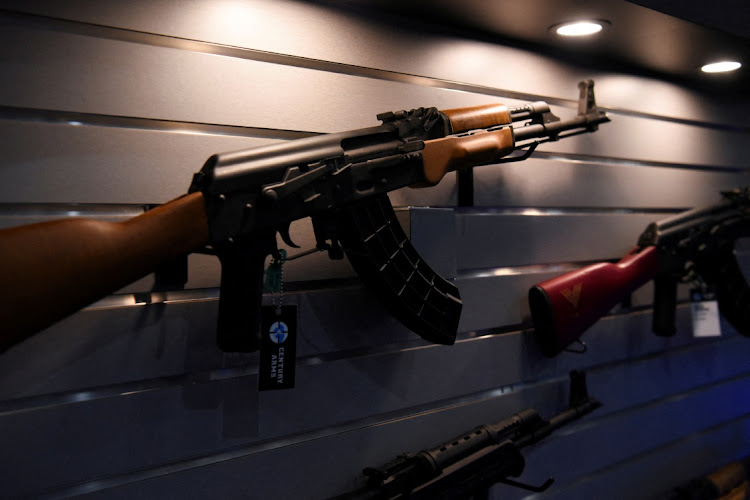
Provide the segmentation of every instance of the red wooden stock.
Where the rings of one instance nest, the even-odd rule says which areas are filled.
[[[588,328],[631,293],[655,277],[658,269],[657,250],[653,245],[639,251],[636,247],[617,263],[598,263],[551,279],[536,285],[529,291],[529,302],[535,330],[542,351],[546,356],[553,357],[575,340]]]

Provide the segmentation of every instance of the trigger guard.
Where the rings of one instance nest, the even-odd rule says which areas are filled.
[[[278,232],[282,239],[285,244],[293,248],[301,248],[293,242],[290,236],[289,232],[290,228],[290,224],[287,224],[286,226],[278,229]]]

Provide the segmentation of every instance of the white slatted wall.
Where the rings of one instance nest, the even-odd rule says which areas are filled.
[[[317,256],[290,263],[284,275],[293,290],[284,300],[299,305],[300,325],[296,389],[257,393],[257,355],[223,355],[213,344],[220,268],[211,256],[191,256],[188,289],[167,292],[168,303],[144,304],[154,278],[147,277],[0,356],[0,440],[2,444],[1,496],[67,496],[85,493],[101,498],[324,498],[356,487],[362,467],[380,465],[401,452],[429,447],[476,425],[497,421],[530,406],[549,416],[566,408],[568,370],[587,368],[590,392],[606,406],[526,452],[528,466],[522,480],[538,484],[551,474],[557,481],[543,498],[640,498],[660,495],[677,484],[750,451],[750,342],[729,328],[720,340],[692,340],[687,306],[678,308],[679,335],[667,340],[650,334],[649,287],[635,294],[635,308],[618,310],[587,332],[588,354],[541,358],[528,328],[526,294],[529,286],[556,274],[555,269],[624,255],[647,223],[688,207],[714,202],[718,191],[746,184],[749,102],[720,102],[662,81],[578,68],[513,48],[406,30],[307,3],[265,0],[250,2],[165,0],[117,2],[0,1],[0,223],[4,227],[76,213],[111,220],[126,218],[185,192],[193,174],[210,154],[375,124],[378,112],[426,106],[449,108],[499,101],[547,100],[564,119],[576,113],[577,81],[594,78],[599,103],[613,119],[597,133],[545,145],[528,161],[476,170],[476,210],[439,209],[457,204],[453,177],[430,190],[403,190],[390,197],[408,219],[414,245],[459,286],[464,302],[459,339],[453,347],[428,345],[388,316],[356,279],[348,264]],[[309,221],[293,225],[293,237],[304,246],[313,242]],[[529,494],[501,485],[492,489],[496,498],[523,498]]]

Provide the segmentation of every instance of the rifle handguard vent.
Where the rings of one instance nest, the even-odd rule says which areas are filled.
[[[428,341],[439,344],[452,345],[455,341],[462,305],[458,290],[453,284],[447,281],[430,268],[413,247],[400,225],[387,195],[380,195],[356,203],[339,212],[337,218],[340,241],[351,264],[362,280],[375,294],[389,311],[407,327]]]

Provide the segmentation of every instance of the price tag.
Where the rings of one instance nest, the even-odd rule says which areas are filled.
[[[259,391],[266,391],[293,388],[295,379],[296,351],[297,325],[297,305],[286,305],[284,306],[263,306],[261,314],[261,335],[259,373]]]
[[[705,290],[694,289],[690,291],[693,334],[694,337],[715,337],[721,335],[720,317],[718,304],[713,293]]]

